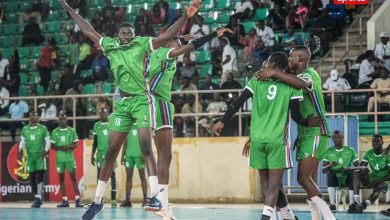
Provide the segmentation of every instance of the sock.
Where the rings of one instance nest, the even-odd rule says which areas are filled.
[[[79,195],[75,195],[75,200],[79,200],[80,198],[80,196]]]
[[[165,210],[169,209],[168,208],[168,185],[159,184],[159,195],[158,193],[157,198],[161,201],[162,205],[162,209]]]
[[[281,212],[282,211],[277,211],[277,214],[278,220],[284,220],[284,218]]]
[[[42,194],[43,186],[43,182],[39,182],[37,186],[37,195],[41,196]]]
[[[276,210],[274,207],[274,212],[272,214],[270,218],[270,220],[277,220],[277,215]]]
[[[349,205],[355,204],[354,203],[354,194],[353,190],[349,190]]]
[[[111,200],[116,200],[116,196],[117,190],[111,190]]]
[[[320,212],[316,206],[312,201],[308,200],[309,206],[311,212],[312,220],[321,220],[321,216]]]
[[[360,203],[360,196],[355,194],[354,197],[354,202],[359,203]]]
[[[158,191],[158,180],[157,176],[149,176],[148,179],[149,179],[149,183],[151,191],[151,197],[153,197],[157,195]]]
[[[262,215],[265,216],[271,217],[272,216],[274,212],[274,208],[273,208],[269,206],[264,206],[263,210]]]
[[[125,200],[127,201],[131,201],[131,194],[130,193],[126,193],[126,199]],[[145,197],[145,196],[144,195],[144,197]]]
[[[371,204],[370,200],[366,200],[366,202],[365,202],[367,206],[370,206]]]
[[[390,188],[389,188],[386,193],[386,203],[390,202]]]
[[[68,201],[68,199],[65,195],[63,198],[63,200]]]
[[[282,216],[280,219],[290,219],[295,220],[295,216],[292,211],[292,210],[289,206],[288,204],[286,207],[280,208],[280,212]]]
[[[325,220],[335,220],[335,218],[333,214],[330,210],[326,203],[323,199],[318,196],[313,196],[315,197],[310,198],[311,200],[316,206],[322,215],[324,219]]]
[[[39,194],[35,195],[35,198],[37,198],[41,199],[41,195],[37,195]]]
[[[97,204],[101,204],[105,189],[107,185],[107,182],[99,180],[98,179],[98,183],[95,196],[94,202]]]
[[[147,196],[147,194],[144,193],[143,196],[144,200]]]
[[[330,203],[331,205],[335,205],[336,203],[336,188],[334,187],[328,187],[328,191]]]

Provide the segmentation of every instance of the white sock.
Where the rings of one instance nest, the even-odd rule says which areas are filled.
[[[158,186],[159,190],[159,195],[158,193],[157,198],[161,201],[162,205],[162,209],[164,210],[168,210],[168,185],[159,184]]]
[[[372,205],[371,204],[370,200],[366,200],[366,202],[365,202],[367,205],[368,206]]]
[[[274,213],[274,208],[268,206],[264,206],[263,210],[262,215],[266,215],[267,216],[272,217]]]
[[[63,198],[63,200],[68,201],[68,199],[65,195]]]
[[[158,186],[158,180],[157,176],[149,176],[148,179],[149,179],[149,183],[151,191],[151,197],[155,196],[157,193],[159,189]]]
[[[37,184],[37,195],[41,195],[40,196],[42,195],[43,183],[44,182],[41,182]]]
[[[37,195],[39,194],[35,195],[35,198],[37,198],[41,199],[41,195]]]
[[[386,193],[386,203],[390,202],[390,187]]]
[[[270,220],[277,220],[277,217],[276,210],[274,207],[274,211],[270,218]]]
[[[335,205],[336,203],[336,188],[334,187],[328,187],[328,192],[330,203],[331,205]]]
[[[81,199],[80,198],[80,196],[79,195],[75,195],[75,200]]]
[[[99,180],[98,179],[98,183],[95,196],[94,202],[97,204],[101,204],[104,193],[107,186],[107,182]]]
[[[357,193],[357,195],[354,195],[354,202],[359,203],[360,203],[360,197]]]
[[[349,190],[349,205],[355,204],[354,203],[354,194],[353,190]]]
[[[277,214],[278,220],[284,220],[283,216],[281,212],[282,211],[277,211]]]
[[[313,201],[308,200],[309,206],[311,212],[312,220],[321,220],[321,215],[319,210],[315,204],[316,203],[311,202]]]
[[[311,200],[316,206],[318,208],[324,219],[325,220],[334,220],[336,219],[324,200],[318,196],[313,196],[315,197],[310,198]]]
[[[295,220],[295,216],[293,212],[292,213],[292,209],[291,209],[288,204],[286,207],[280,208],[280,212],[282,216],[281,220],[282,218],[282,220],[286,219],[290,219]]]

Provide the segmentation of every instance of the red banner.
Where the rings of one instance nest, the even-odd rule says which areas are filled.
[[[369,0],[333,0],[334,4],[352,5],[367,5],[369,2]]]
[[[20,160],[18,160],[18,144],[13,144],[9,142],[2,142],[0,145],[0,173],[1,171],[0,180],[0,201],[10,201],[33,200],[32,189],[31,190],[29,175],[27,169],[26,155]],[[45,172],[43,189],[44,195],[43,200],[55,201],[59,201],[63,198],[60,191],[59,176],[56,170],[55,161],[55,151],[50,149],[48,160],[47,172]],[[74,155],[76,160],[76,178],[80,189],[82,189],[82,181],[84,173],[84,141],[80,140],[77,147],[74,151]],[[72,200],[74,197],[74,193],[71,181],[69,175],[65,174],[65,185],[68,198]]]

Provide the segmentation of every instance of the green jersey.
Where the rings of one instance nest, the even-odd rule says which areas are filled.
[[[28,153],[41,153],[45,148],[45,140],[46,138],[50,138],[48,130],[45,126],[41,124],[37,124],[37,126],[33,127],[29,126],[31,124],[24,126],[21,133],[21,138],[24,139],[26,148]]]
[[[302,91],[295,89],[284,83],[275,80],[263,81],[259,81],[254,78],[252,78],[246,87],[253,94],[252,101],[253,99],[252,108],[252,116],[250,128],[250,136],[251,140],[262,143],[281,144],[286,144],[289,124],[289,112],[290,100],[295,99],[302,99]]]
[[[141,157],[143,156],[139,142],[138,136],[138,132],[136,124],[133,124],[133,125],[127,137],[128,138],[127,142],[126,151],[126,157]]]
[[[310,116],[320,116],[323,120],[323,124],[319,127],[309,127],[303,126],[298,124],[298,131],[299,137],[310,136],[316,136],[325,135],[330,136],[331,132],[326,118],[326,114],[324,100],[322,92],[322,84],[321,79],[316,71],[312,68],[308,68],[297,76],[304,80],[312,83],[311,87],[303,91],[303,95],[304,99],[300,105],[300,112],[303,117],[306,118]]]
[[[109,124],[110,123],[106,122],[99,121],[95,123],[93,129],[93,135],[96,135],[97,137],[97,158],[102,158],[98,156],[101,156],[107,154],[109,135],[109,130],[108,126]]]
[[[51,135],[51,142],[57,146],[57,147],[61,147],[65,146],[70,145],[78,141],[78,137],[76,132],[74,128],[67,126],[69,127],[63,128],[58,127],[54,130]],[[74,161],[74,155],[72,150],[67,150],[69,151],[56,151],[56,161],[59,162]]]
[[[134,37],[129,44],[121,45],[118,38],[102,37],[99,42],[105,54],[108,58],[110,62],[110,67],[115,78],[115,84],[120,90],[133,95],[145,95],[145,91],[149,90],[148,85],[147,78],[148,60],[148,54],[153,51],[152,44],[152,37]]]
[[[172,81],[176,71],[176,59],[169,59],[168,54],[174,49],[170,48],[160,48],[155,52],[150,54],[150,67],[148,76],[150,79],[150,90],[154,92],[165,100],[170,101],[171,99]]]
[[[328,161],[329,163],[333,162],[337,162],[338,164],[330,169],[337,171],[341,169],[341,167],[351,167],[353,162],[357,161],[358,159],[357,155],[354,149],[348,146],[344,146],[343,148],[339,150],[334,146],[329,148],[328,148],[326,152],[324,157],[324,161]]]
[[[389,175],[388,168],[390,165],[390,156],[386,155],[383,148],[382,153],[383,154],[377,155],[375,154],[374,149],[370,149],[372,150],[368,150],[364,155],[362,161],[368,162],[369,165],[371,170],[370,177],[371,180],[375,180],[383,177]]]

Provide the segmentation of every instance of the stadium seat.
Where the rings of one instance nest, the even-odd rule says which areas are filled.
[[[47,30],[52,33],[58,33],[60,31],[61,27],[61,23],[58,21],[52,21],[50,25],[49,25]]]
[[[84,86],[84,90],[86,94],[94,94],[94,85],[92,84],[87,84],[85,85]]]
[[[4,36],[3,40],[2,40],[3,42],[1,46],[4,47],[11,47],[16,43],[15,38],[15,37],[11,35],[9,36]]]
[[[41,79],[40,76],[39,72],[33,71],[34,72],[30,72],[29,75],[29,79],[28,83],[34,84],[39,83]]]
[[[19,8],[20,6],[20,11],[23,11],[30,10],[32,6],[32,1],[24,1],[20,3]]]
[[[93,0],[95,1],[91,1],[87,2],[90,4],[88,5],[92,7],[103,6],[104,4],[104,0]],[[114,5],[114,2],[113,3]]]
[[[19,58],[22,59],[26,59],[30,58],[30,54],[31,48],[29,47],[20,47],[19,49],[18,47]]]
[[[256,11],[255,18],[254,16],[255,20],[263,20],[267,18],[269,13],[268,10],[268,8],[258,8]]]
[[[30,65],[29,65],[30,63],[28,59],[21,59],[19,62],[20,71],[21,70],[26,70],[28,69]]]
[[[39,47],[33,47],[31,51],[31,56],[29,57],[34,58],[38,58],[40,55],[41,47],[37,46]]]
[[[204,0],[202,3],[202,4],[199,10],[201,12],[209,11],[209,10],[213,9],[214,5],[214,0]]]
[[[28,82],[28,78],[27,74],[23,73],[19,73],[20,81],[21,84],[26,84]]]
[[[54,71],[51,71],[51,80],[56,80],[58,75],[59,75],[60,71],[56,70],[52,70]]]
[[[3,24],[3,34],[6,35],[15,35],[15,34],[17,31],[17,26],[13,24]]]
[[[211,12],[206,12],[204,16],[203,15],[204,19],[204,23],[207,24],[214,24],[216,18],[217,12],[215,12],[209,11]]]
[[[84,78],[92,75],[92,70],[90,69],[85,70],[81,71],[80,76],[82,78]]]
[[[40,95],[44,95],[44,90],[43,86],[42,86],[38,84],[37,87],[37,93]]]
[[[28,96],[29,94],[29,87],[25,85],[21,85],[19,88],[18,93],[19,96]]]
[[[226,9],[230,7],[230,0],[219,0],[217,4],[217,5],[216,9],[219,10],[221,10]]]
[[[8,55],[13,55],[14,53],[14,52],[13,48],[9,47],[8,48],[2,51],[2,53],[3,57],[9,58],[8,57],[10,56]]]
[[[62,9],[62,7],[58,0],[50,0],[49,4],[50,8],[55,10]],[[96,1],[98,0],[94,0]]]
[[[5,11],[8,13],[6,14],[18,11],[18,2],[16,1],[10,1],[12,2],[8,2],[4,3],[5,9]]]
[[[246,35],[247,34],[249,33],[250,29],[255,28],[256,28],[256,26],[255,22],[251,21],[245,21],[247,22],[243,22],[242,24],[244,27]]]
[[[219,23],[229,23],[230,19],[230,14],[228,13],[223,13],[219,15],[217,21]]]
[[[206,74],[212,73],[212,65],[208,64],[205,64],[204,66],[203,64],[199,70],[199,78],[202,79],[206,76]]]
[[[109,93],[107,94],[112,93],[112,87],[110,83],[105,82],[103,85],[103,92],[105,93]]]
[[[196,60],[197,63],[200,64],[206,63],[210,61],[211,60],[211,56],[210,51],[197,51],[196,54],[197,59]]]

